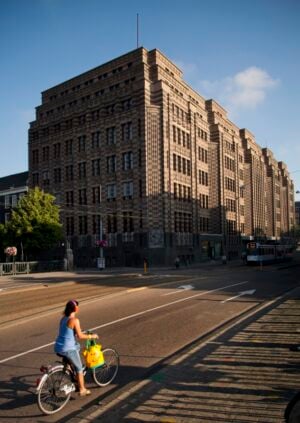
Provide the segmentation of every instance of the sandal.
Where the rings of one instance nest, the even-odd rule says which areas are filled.
[[[81,397],[91,395],[91,391],[87,389],[83,390],[85,391],[79,392],[79,396],[83,396]]]

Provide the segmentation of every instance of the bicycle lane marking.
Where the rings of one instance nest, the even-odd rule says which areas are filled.
[[[158,306],[121,318],[103,324],[89,329],[87,330],[93,331],[102,328],[110,326],[148,313],[182,302],[201,296],[229,288],[241,285],[248,283],[248,281],[245,281],[237,283],[209,290],[187,297],[176,300],[162,305]],[[40,350],[48,347],[54,345],[55,341],[47,344],[31,349],[4,359],[0,360],[0,364],[7,362],[20,357]]]

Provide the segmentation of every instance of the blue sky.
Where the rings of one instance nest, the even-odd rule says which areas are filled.
[[[41,91],[134,49],[136,45],[136,13],[140,15],[140,44],[148,49],[157,48],[180,66],[184,73],[184,79],[205,98],[214,98],[229,111],[229,118],[240,127],[249,129],[255,136],[257,143],[263,147],[267,146],[274,152],[276,159],[286,162],[295,182],[295,188],[300,190],[300,120],[299,116],[300,108],[300,0],[229,0],[225,1],[189,0],[114,1],[90,0],[0,0],[0,177],[27,170],[27,137],[28,123],[33,120],[35,107],[40,104]]]

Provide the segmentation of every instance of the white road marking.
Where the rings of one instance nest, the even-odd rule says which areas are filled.
[[[185,291],[194,289],[194,286],[192,285],[181,285],[183,286],[179,286],[177,290],[175,291],[164,294],[161,295],[163,296],[167,296],[176,294],[180,292],[184,292]]]
[[[256,290],[257,289],[253,289],[253,290],[244,291],[237,295],[229,298],[225,300],[221,301],[221,303],[225,303],[232,300],[240,297],[246,295],[253,295]]]
[[[124,317],[89,329],[91,331],[93,331],[119,323],[157,310],[182,302],[187,301],[191,299],[222,290],[232,287],[237,286],[248,283],[248,281],[244,281],[238,283],[229,285],[214,289],[206,291],[184,298],[179,299],[162,305],[158,306],[130,315]],[[7,362],[19,357],[26,355],[30,353],[35,352],[55,344],[54,343],[56,342],[52,342],[47,344],[34,348],[4,359],[0,360],[0,364]]]

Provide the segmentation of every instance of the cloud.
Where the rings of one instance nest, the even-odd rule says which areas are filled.
[[[231,77],[227,77],[216,81],[211,81],[205,80],[199,82],[199,87],[203,89],[208,96],[219,100],[229,111],[234,112],[240,109],[254,109],[265,100],[268,91],[276,86],[281,82],[277,79],[273,79],[265,70],[252,66],[238,73]]]
[[[200,72],[196,65],[192,63],[185,63],[181,61],[174,61],[184,73],[184,78],[190,82],[190,84],[198,90],[200,94],[207,98],[212,98],[216,100],[230,112],[235,113],[242,109],[254,109],[264,101],[269,91],[279,85],[279,79],[275,79],[266,71],[258,67],[254,66],[249,67],[239,72],[232,76],[228,76],[215,81],[207,80],[201,80],[199,77]]]

